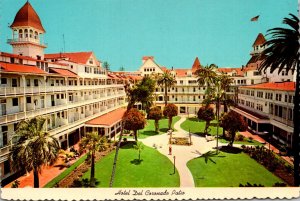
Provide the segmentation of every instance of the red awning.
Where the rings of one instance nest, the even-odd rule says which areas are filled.
[[[46,72],[39,68],[35,66],[26,65],[16,64],[8,63],[4,63],[0,62],[1,71],[2,69],[5,72],[18,72],[23,73],[40,74],[46,74]]]
[[[93,119],[85,123],[87,126],[90,125],[98,125],[99,127],[102,126],[112,126],[122,119],[123,116],[127,109],[121,108],[115,110],[100,116]]]
[[[66,69],[53,68],[49,68],[56,73],[57,73],[63,76],[72,77],[76,77],[78,76],[74,73]]]

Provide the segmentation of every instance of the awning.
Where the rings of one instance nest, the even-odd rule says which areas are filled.
[[[1,61],[0,66],[2,71],[7,72],[18,72],[23,73],[40,74],[47,74],[46,72],[39,68],[35,66],[25,65],[18,64],[6,63],[2,63]]]
[[[121,121],[124,114],[126,110],[127,109],[121,108],[114,110],[105,114],[95,118],[85,123],[86,126],[99,127],[110,127],[114,125],[120,121]]]
[[[54,71],[54,72],[59,74],[63,76],[70,77],[78,77],[76,74],[66,69],[52,68],[49,69],[53,71]]]

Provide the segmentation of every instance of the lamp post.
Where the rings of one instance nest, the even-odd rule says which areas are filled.
[[[174,169],[173,174],[175,174],[175,162],[176,158],[177,157],[173,156],[174,162]]]

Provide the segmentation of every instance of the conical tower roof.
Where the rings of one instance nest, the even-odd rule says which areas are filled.
[[[202,67],[201,66],[200,62],[197,56],[192,66],[192,72],[195,72],[198,68]]]
[[[252,46],[254,46],[263,45],[266,41],[266,40],[263,34],[261,33],[259,33],[255,41]]]
[[[38,15],[29,2],[27,1],[23,6],[17,13],[13,22],[10,27],[12,28],[22,26],[29,26],[37,29],[43,32],[45,32],[40,19]]]

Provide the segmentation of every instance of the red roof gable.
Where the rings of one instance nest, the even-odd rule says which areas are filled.
[[[37,29],[43,32],[45,32],[40,19],[38,15],[33,8],[29,2],[27,1],[24,5],[17,13],[15,17],[13,22],[10,27],[12,28],[22,26],[29,26]]]
[[[244,86],[240,87],[242,88],[259,89],[273,90],[288,91],[295,91],[295,82],[283,82],[279,83],[269,82],[271,83],[266,83],[254,85],[246,86]]]
[[[265,38],[262,33],[259,33],[255,41],[252,46],[255,46],[262,45],[266,42]]]
[[[187,72],[191,69],[174,69],[175,73],[176,71],[176,76],[179,77],[186,77],[187,76]]]
[[[0,62],[1,70],[5,71],[6,72],[18,72],[22,73],[39,74],[46,74],[46,72],[35,66],[26,65],[14,64],[10,63],[6,63]]]
[[[78,77],[76,74],[66,69],[54,68],[50,68],[50,70],[54,71],[54,72],[59,74],[63,76],[70,77]]]
[[[197,56],[192,66],[192,72],[195,72],[198,68],[202,67],[201,66],[200,62]]]
[[[120,108],[113,111],[109,112],[106,114],[102,115],[87,122],[84,124],[92,125],[96,125],[111,126],[118,122],[118,121],[122,120],[122,118],[124,114],[126,111],[126,109],[122,108]]]
[[[60,53],[46,54],[44,55],[45,59],[57,59],[68,58],[70,62],[71,61],[76,63],[85,64],[89,61],[88,60],[92,54],[92,52],[72,52],[68,53]]]

